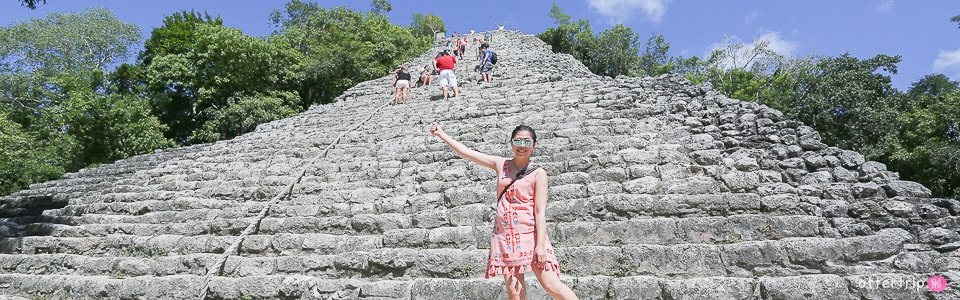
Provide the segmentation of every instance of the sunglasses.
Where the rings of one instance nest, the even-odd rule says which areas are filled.
[[[520,146],[531,147],[533,144],[533,140],[531,139],[513,139],[512,142],[513,146],[520,147]]]

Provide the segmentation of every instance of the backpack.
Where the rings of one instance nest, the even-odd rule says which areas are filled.
[[[490,52],[490,62],[493,64],[497,64],[497,56],[495,52],[491,51]]]

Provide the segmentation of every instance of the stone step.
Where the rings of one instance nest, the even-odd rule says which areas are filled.
[[[672,280],[646,276],[634,276],[617,278],[605,276],[560,277],[581,299],[814,299],[954,299],[960,296],[960,284],[951,281],[944,292],[932,293],[923,285],[932,274],[910,274],[885,273],[860,276],[812,275],[753,278],[710,277]],[[209,284],[207,297],[217,299],[269,299],[284,298],[329,299],[507,299],[505,284],[503,278],[481,279],[451,279],[423,278],[408,280],[327,279],[299,275],[280,276],[255,276],[239,278],[213,277]],[[118,278],[107,276],[47,275],[1,274],[0,279],[0,293],[35,298],[73,298],[124,299],[138,298],[157,299],[189,299],[198,297],[203,276],[181,275],[157,277],[149,276]],[[534,276],[528,273],[524,278],[529,299],[550,299]]]
[[[238,238],[234,236],[215,236],[211,235],[191,236],[167,235],[153,236],[115,235],[103,237],[61,237],[39,236],[13,237],[0,240],[0,253],[18,253],[31,254],[54,253],[68,253],[95,256],[151,256],[193,253],[221,253]],[[328,254],[367,249],[382,248],[382,237],[369,235],[365,236],[332,235],[326,234],[283,234],[279,235],[253,235],[245,238],[241,253],[248,254],[277,255],[292,253],[313,253]]]
[[[170,213],[194,210],[209,209],[220,210],[240,207],[245,208],[252,206],[263,206],[260,202],[270,200],[273,189],[268,190],[261,187],[253,187],[259,189],[257,198],[262,201],[245,201],[226,199],[216,199],[192,197],[178,197],[166,200],[142,200],[131,202],[112,202],[69,205],[60,209],[51,211],[45,214],[52,217],[60,217],[94,215],[139,216],[146,215],[153,212]]]
[[[557,246],[570,246],[644,244],[661,244],[697,243],[718,244],[757,240],[774,240],[795,237],[838,237],[837,233],[824,218],[812,216],[788,216],[737,215],[728,217],[642,218],[623,221],[607,221],[593,222],[579,221],[548,224],[548,232]],[[461,215],[455,214],[450,219],[454,225],[434,223],[422,224],[405,214],[359,215],[351,218],[339,216],[329,217],[269,217],[261,220],[257,233],[261,235],[320,233],[338,235],[383,234],[385,247],[488,247],[486,236],[492,229],[493,211],[489,210],[482,219],[469,219],[477,214],[468,211]],[[240,219],[227,219],[219,218],[208,221],[198,221],[174,223],[110,223],[73,226],[47,223],[35,223],[27,225],[24,233],[29,236],[72,237],[104,237],[113,235],[154,236],[167,235],[190,236],[218,235],[223,236],[236,236],[255,220],[252,216]]]
[[[642,216],[723,216],[737,214],[763,213],[777,215],[815,214],[820,208],[810,202],[818,200],[793,194],[773,194],[764,196],[754,193],[683,194],[646,194],[641,181],[636,188],[628,182],[626,189],[637,193],[625,193],[620,185],[605,181],[586,184],[570,183],[553,186],[550,191],[547,214],[550,221],[619,220]],[[480,204],[492,201],[485,186],[474,184],[457,188],[443,188],[449,184],[434,180],[420,184],[422,191],[412,196],[393,196],[415,188],[402,186],[386,187],[394,190],[363,188],[357,185],[337,191],[315,191],[323,195],[297,194],[292,199],[281,202],[272,213],[278,216],[302,216],[304,210],[320,214],[336,211],[338,215],[393,213],[413,213],[429,209],[451,210],[476,209],[465,205]],[[252,201],[226,200],[194,197],[165,200],[147,200],[132,202],[117,202],[70,205],[45,212],[52,222],[70,224],[119,222],[130,223],[151,223],[159,216],[168,220],[183,220],[177,214],[193,217],[200,215],[212,216],[223,210],[225,218],[241,217],[245,214],[256,214],[273,195],[281,193],[282,187],[252,187],[244,191]],[[574,176],[560,176],[558,182],[579,182]]]
[[[488,252],[481,249],[467,250],[455,249],[385,249],[326,255],[280,256],[256,257],[229,256],[220,275],[228,277],[242,277],[262,275],[307,275],[322,278],[391,278],[395,279],[416,278],[482,278]],[[207,267],[220,258],[219,254],[194,254],[163,256],[151,258],[129,257],[92,257],[70,254],[0,254],[0,273],[47,275],[100,275],[130,277],[141,276],[206,275]],[[581,276],[595,275],[616,276],[653,276],[667,278],[696,278],[702,276],[752,277],[777,276],[818,273],[818,270],[807,269],[786,263],[755,270],[753,274],[743,271],[740,266],[722,266],[728,270],[703,274],[691,273],[680,275],[673,272],[663,272],[663,267],[659,266],[628,274],[623,274],[626,270],[620,270],[615,274],[608,272],[584,272],[565,266],[566,256],[586,248],[560,248],[561,270],[564,275]],[[837,264],[830,266],[837,274],[852,275],[866,275],[883,272],[927,273],[953,269],[960,264],[960,258],[929,251],[925,252],[909,252],[898,255],[891,261],[882,261],[870,268],[852,268]],[[907,266],[918,260],[926,260],[925,265]],[[732,254],[723,254],[723,258],[730,258]]]
[[[552,192],[559,194],[559,199],[548,203],[547,216],[550,221],[571,221],[597,219],[609,220],[634,218],[638,216],[724,216],[740,214],[757,214],[780,215],[815,214],[819,211],[819,207],[805,201],[809,199],[793,194],[782,194],[763,196],[753,193],[728,193],[704,194],[671,194],[661,195],[613,193],[600,196],[589,196],[581,186],[576,185],[554,186]]]
[[[712,276],[752,277],[793,275],[814,273],[865,274],[897,270],[902,263],[895,263],[910,235],[901,229],[888,229],[871,236],[836,239],[832,238],[789,238],[781,240],[739,242],[727,244],[677,244],[673,245],[633,244],[618,246],[555,246],[562,270],[573,275],[594,275],[623,276],[646,275],[669,278],[686,278]],[[322,257],[321,261],[342,266],[348,275],[366,272],[371,276],[396,276],[469,278],[483,274],[489,250],[474,247],[458,248],[385,248],[377,236],[369,238],[321,235],[280,235],[276,236],[251,236],[245,239],[239,251],[243,258],[235,257],[264,272],[278,268],[286,268],[296,272],[310,272],[315,269],[308,266],[290,269],[283,257],[298,256]],[[42,242],[26,238],[20,250],[3,252],[29,254],[12,257],[27,257],[31,254],[54,253],[75,253],[87,256],[100,256],[108,260],[117,257],[130,257],[135,263],[125,265],[131,268],[141,268],[143,259],[137,257],[159,257],[193,253],[217,253],[228,246],[216,237],[208,237],[205,245],[195,246],[196,242],[186,243],[191,237],[162,237],[140,238],[123,243],[119,237],[76,239],[61,239]],[[188,261],[196,261],[196,255],[186,255]],[[93,269],[104,266],[95,262]],[[960,265],[956,260],[948,265]]]

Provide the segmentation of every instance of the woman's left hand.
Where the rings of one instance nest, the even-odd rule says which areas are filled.
[[[544,265],[544,264],[547,260],[547,256],[546,254],[545,247],[538,245],[536,245],[534,251],[534,262],[542,269]]]

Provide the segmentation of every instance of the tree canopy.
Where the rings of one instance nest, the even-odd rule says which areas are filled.
[[[119,21],[109,10],[94,9],[73,13],[52,13],[41,19],[31,19],[0,30],[0,83],[0,98],[5,100],[0,105],[0,140],[4,141],[0,147],[0,152],[7,154],[0,157],[0,193],[11,192],[30,183],[54,178],[65,172],[171,146],[172,142],[163,137],[164,126],[150,113],[148,101],[138,95],[115,95],[107,78],[110,66],[126,59],[130,46],[141,39],[138,27]]]

